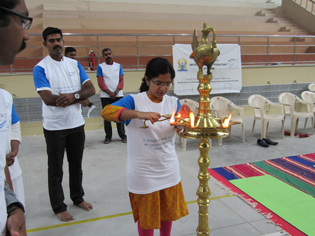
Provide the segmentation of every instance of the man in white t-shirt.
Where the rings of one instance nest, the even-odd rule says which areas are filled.
[[[34,83],[37,91],[43,100],[42,106],[42,110],[44,134],[47,146],[48,164],[48,179],[49,195],[52,208],[55,214],[63,221],[69,221],[75,219],[67,210],[67,206],[64,202],[64,195],[62,185],[64,152],[66,150],[69,167],[69,175],[70,197],[74,204],[88,211],[92,209],[92,205],[83,200],[84,193],[82,185],[82,180],[83,176],[82,169],[82,162],[85,137],[84,126],[85,122],[82,115],[80,102],[95,94],[95,88],[83,68],[78,61],[63,56],[63,46],[64,42],[61,29],[49,27],[43,31],[44,46],[48,49],[49,54],[34,67],[33,72]]]
[[[13,105],[13,100],[11,95],[6,91],[0,89],[0,169],[0,235],[2,236],[7,235],[6,229],[8,229],[10,235],[16,235],[25,236],[26,234],[24,211],[23,205],[17,200],[15,195],[9,188],[4,179],[4,168],[6,164],[6,156],[10,151],[10,144],[11,140],[10,136]],[[14,63],[16,55],[26,47],[25,41],[29,40],[29,35],[27,31],[30,27],[32,22],[32,18],[28,17],[28,10],[25,4],[24,0],[0,0],[0,66],[6,66]]]
[[[103,108],[107,105],[111,104],[123,98],[123,91],[122,91],[124,84],[124,74],[122,68],[120,64],[113,61],[113,54],[110,48],[106,48],[102,50],[103,57],[106,61],[98,65],[97,70],[97,76],[98,84],[101,90],[100,94],[102,106]],[[104,124],[105,136],[104,144],[110,144],[112,137],[112,129],[111,122],[104,120]],[[124,123],[117,123],[117,131],[119,136],[122,140],[123,143],[127,143],[127,137],[125,133]]]

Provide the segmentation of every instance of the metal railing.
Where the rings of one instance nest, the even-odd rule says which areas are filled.
[[[293,0],[297,3],[305,8],[305,9],[311,11],[309,12],[315,13],[315,1],[313,0]]]
[[[71,46],[77,48],[77,59],[83,66],[87,70],[91,69],[95,71],[96,64],[94,68],[89,68],[90,57],[86,56],[90,49],[93,49],[96,55],[95,59],[98,64],[102,62],[101,52],[103,48],[108,47],[112,49],[114,54],[115,60],[121,64],[125,70],[137,70],[144,69],[147,63],[151,58],[159,56],[168,58],[172,63],[172,46],[177,43],[186,44],[190,44],[192,39],[192,34],[90,34],[64,33],[65,44],[64,47]],[[315,36],[311,35],[216,35],[216,40],[218,44],[224,43],[239,44],[241,48],[242,66],[259,66],[278,65],[315,64]],[[13,65],[5,67],[0,67],[0,73],[23,73],[32,72],[33,67],[44,57],[41,56],[49,54],[42,45],[41,34],[30,34],[29,46],[25,49],[24,55],[34,55],[34,51],[38,56],[28,57],[18,57]],[[209,41],[213,40],[210,35]]]

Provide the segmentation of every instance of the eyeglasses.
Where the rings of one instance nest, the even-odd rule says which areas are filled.
[[[169,82],[163,83],[159,81],[157,81],[151,80],[153,84],[154,84],[158,86],[163,87],[163,86],[168,87],[172,86],[172,82],[171,81]]]
[[[23,19],[22,24],[22,29],[28,30],[31,26],[33,19],[34,18],[29,17],[19,13],[7,8],[0,6],[0,10],[1,9],[7,12],[17,16]]]

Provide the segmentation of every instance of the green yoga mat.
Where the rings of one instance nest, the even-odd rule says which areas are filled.
[[[263,205],[294,226],[309,236],[313,235],[315,236],[315,199],[311,196],[285,183],[270,175],[264,175],[262,176],[231,180],[230,182],[258,202]]]

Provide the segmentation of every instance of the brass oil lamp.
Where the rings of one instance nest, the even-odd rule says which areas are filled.
[[[208,210],[211,192],[208,183],[210,176],[208,172],[210,161],[208,154],[210,147],[208,139],[214,139],[223,138],[229,135],[229,132],[226,130],[230,124],[231,115],[227,118],[213,118],[211,114],[209,95],[212,89],[210,82],[212,78],[211,68],[220,53],[217,47],[215,37],[216,37],[214,29],[209,27],[208,24],[204,23],[201,42],[199,44],[196,29],[194,31],[192,46],[193,52],[189,57],[194,59],[199,69],[197,76],[199,83],[198,90],[200,94],[198,113],[195,118],[197,119],[187,118],[183,122],[180,117],[174,116],[170,121],[171,125],[175,125],[182,126],[182,129],[177,131],[178,135],[183,138],[189,138],[200,139],[199,147],[200,155],[198,162],[200,169],[198,174],[199,184],[196,193],[198,197],[197,202],[199,206],[199,217],[198,226],[196,230],[198,236],[207,236],[211,233],[208,224]],[[213,32],[213,39],[211,43],[207,40],[210,32]],[[207,74],[203,75],[203,66],[207,66]]]

